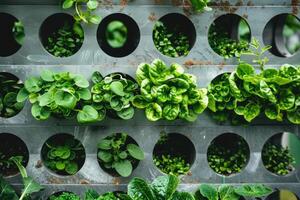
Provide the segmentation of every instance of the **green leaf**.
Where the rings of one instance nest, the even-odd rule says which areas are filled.
[[[138,160],[143,160],[144,158],[144,153],[140,147],[138,145],[134,144],[128,144],[127,147],[127,149],[130,155],[134,158]]]
[[[40,184],[35,181],[30,177],[24,177],[23,180],[24,189],[22,190],[22,194],[19,200],[21,200],[25,197],[31,194],[41,191],[43,189],[44,189]]]
[[[209,200],[218,200],[218,192],[216,188],[214,186],[206,184],[201,184],[199,187],[200,192],[202,196],[207,198]]]
[[[63,9],[67,9],[72,7],[74,3],[74,0],[65,0],[63,3],[63,7],[62,5]]]
[[[111,153],[104,151],[99,151],[98,156],[99,159],[106,163],[112,162],[113,161],[113,157]]]
[[[44,70],[43,72],[42,70],[41,76],[42,80],[46,81],[47,82],[53,82],[54,80],[53,75],[54,77],[54,73],[52,71],[48,70]]]
[[[242,78],[246,75],[253,75],[255,74],[255,70],[253,66],[247,63],[240,63],[237,68],[236,71],[237,76],[241,79],[244,79]]]
[[[156,103],[150,103],[146,108],[145,112],[146,114],[147,119],[151,121],[156,121],[162,118],[162,109],[160,105]]]
[[[77,103],[77,101],[76,97],[72,94],[66,91],[60,90],[58,90],[54,95],[54,99],[56,104],[65,108],[72,109],[74,109]]]
[[[103,79],[103,77],[100,72],[96,71],[92,74],[92,82],[95,84],[100,83]]]
[[[49,109],[46,107],[42,107],[40,106],[36,103],[32,105],[31,112],[33,117],[38,120],[45,120],[49,118],[51,113]]]
[[[134,200],[156,200],[156,199],[153,192],[149,186],[146,181],[140,178],[133,178],[129,183],[127,192],[130,197]]]
[[[291,111],[287,112],[287,117],[289,121],[295,124],[300,124],[300,105],[295,111]]]
[[[243,114],[244,114],[244,117],[246,121],[250,122],[258,116],[259,116],[260,112],[260,106],[258,104],[254,103],[250,103],[252,102],[249,103],[245,106]]]
[[[122,119],[127,120],[133,118],[134,114],[134,109],[133,107],[129,107],[127,108],[120,110],[122,111],[117,111],[117,115]]]
[[[157,200],[161,200],[170,199],[176,190],[177,187],[179,183],[179,179],[175,176],[171,175],[167,176],[160,176],[158,177],[152,182],[151,187],[155,196]]]
[[[136,95],[133,99],[132,103],[136,108],[143,109],[147,107],[149,103],[144,96],[140,95]]]
[[[281,91],[280,90],[279,99],[279,106],[281,110],[287,110],[291,109],[294,105],[295,103],[296,97],[290,89],[286,89]]]
[[[96,9],[97,8],[99,4],[97,0],[89,0],[87,3],[87,7],[92,10]]]
[[[74,79],[75,83],[75,85],[76,85],[81,88],[88,88],[89,86],[89,82],[81,75],[75,75]]]
[[[0,177],[0,199],[7,200],[19,200],[19,198],[17,194],[11,185],[1,176]]]
[[[84,100],[90,100],[91,98],[91,93],[89,89],[87,88],[79,88],[81,89],[77,90],[77,94],[78,93],[80,98]]]
[[[274,191],[271,188],[261,184],[257,184],[253,185],[245,185],[237,187],[234,190],[236,194],[246,197],[263,197],[268,195],[272,193]]]
[[[112,148],[111,145],[112,141],[113,140],[104,139],[100,140],[100,141],[97,146],[98,148],[104,150],[108,150]]]
[[[172,196],[171,200],[195,200],[194,196],[191,194],[187,192],[181,192],[175,191],[175,192]]]
[[[78,112],[77,117],[77,121],[80,123],[87,123],[96,122],[98,118],[99,117],[98,112],[95,108],[89,105],[85,105],[82,110]]]
[[[75,22],[73,26],[73,31],[81,38],[85,37],[84,36],[84,32],[79,22]]]
[[[96,24],[96,25],[100,23],[101,19],[101,17],[96,15],[91,15],[88,20],[90,23]]]
[[[224,185],[220,186],[218,190],[219,194],[220,200],[239,200],[240,198],[240,196],[235,193],[234,188],[235,187],[227,185]]]
[[[78,167],[77,163],[73,162],[70,162],[66,164],[65,170],[68,174],[73,175],[77,173],[78,171]]]
[[[119,96],[123,96],[125,95],[124,91],[124,87],[122,83],[119,81],[115,81],[110,84],[110,88],[112,92]]]
[[[30,77],[30,78],[26,80],[24,85],[26,89],[29,93],[35,93],[40,91],[41,90],[40,85],[40,80],[38,78],[34,77]]]
[[[42,95],[38,97],[39,105],[40,106],[42,107],[47,105],[54,101],[52,95],[48,92],[47,92]]]
[[[114,167],[118,174],[122,176],[123,177],[127,177],[131,175],[133,167],[132,166],[131,162],[129,160],[125,160],[123,161],[119,161],[115,163]]]

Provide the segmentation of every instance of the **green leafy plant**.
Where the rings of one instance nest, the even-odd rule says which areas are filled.
[[[262,158],[264,165],[269,171],[278,175],[283,176],[289,174],[294,169],[293,164],[295,164],[295,160],[293,156],[291,155],[289,150],[288,147],[285,148],[280,145],[276,145],[269,142],[265,144],[265,145],[262,152]]]
[[[166,155],[162,155],[160,156],[154,156],[153,161],[156,166],[163,172],[167,174],[172,175],[178,176],[183,174],[187,174],[189,172],[190,168],[190,164],[185,161],[185,159],[179,156]]]
[[[103,79],[99,72],[94,72],[93,77],[92,75],[92,80],[94,84],[91,89],[93,102],[92,106],[98,110],[99,116],[104,115],[100,118],[104,118],[106,112],[111,112],[119,117],[119,118],[127,120],[132,118],[134,115],[134,108],[131,102],[138,90],[138,84],[124,75],[120,73],[113,73]]]
[[[145,109],[145,113],[148,120],[152,121],[156,121],[160,119],[173,120],[180,118],[188,121],[195,121],[198,115],[202,113],[206,108],[208,104],[207,90],[203,88],[197,88],[196,77],[188,73],[184,73],[184,69],[178,64],[173,64],[168,68],[163,61],[156,59],[151,64],[143,63],[139,65],[136,73],[137,81],[140,86],[140,95],[135,96],[132,102],[134,106],[141,109]]]
[[[208,5],[210,1],[211,0],[190,0],[190,2],[195,11],[200,12],[206,11],[210,11],[212,10]]]
[[[179,183],[179,179],[175,176],[170,175],[168,176],[162,176],[158,177],[150,184],[148,183],[144,180],[140,178],[133,178],[128,185],[128,188],[127,193],[130,197],[133,200],[156,200],[160,199],[177,200],[195,200],[194,196],[187,192],[183,192],[177,191],[177,187]]]
[[[97,15],[91,14],[98,8],[99,4],[99,1],[97,0],[64,0],[62,6],[63,9],[69,9],[73,7],[74,7],[76,12],[74,15],[74,19],[79,22],[90,23],[95,24],[99,24],[101,20],[101,17]]]
[[[109,45],[113,48],[120,48],[124,46],[127,40],[127,36],[128,32],[127,28],[123,22],[119,21],[113,21],[109,23],[106,30],[106,38]]]
[[[25,168],[22,164],[22,157],[20,156],[14,156],[16,157],[11,157],[8,162],[14,163],[18,168],[22,177],[23,184],[23,188],[20,197],[19,196],[12,186],[7,182],[5,180],[1,175],[0,177],[0,199],[3,200],[24,200],[30,198],[31,194],[41,191],[44,188],[30,177],[28,176]]]
[[[59,145],[54,142],[56,141],[50,141],[45,143],[45,148],[43,147],[42,151],[43,157],[43,161],[46,167],[55,172],[62,175],[73,175],[77,173],[79,169],[79,164],[80,160],[84,159],[85,153],[84,154],[84,149],[82,145],[78,140],[71,138],[63,142],[63,145],[59,144]]]
[[[86,191],[84,200],[130,200],[130,197],[126,194],[115,192],[108,192],[102,195],[99,195],[96,191],[92,190],[87,190],[89,191]]]
[[[77,195],[71,192],[62,192],[62,193],[58,195],[54,194],[49,197],[49,200],[80,200],[80,197]]]
[[[190,50],[190,46],[188,36],[184,33],[177,29],[179,28],[177,27],[171,29],[164,25],[164,23],[158,20],[155,24],[153,32],[153,39],[155,46],[159,51],[165,55],[172,57],[174,57],[187,56]]]
[[[79,50],[82,45],[84,38],[84,33],[82,28],[80,24],[76,23],[72,25],[71,25],[67,23],[62,27],[60,28],[56,31],[51,34],[44,45],[46,50],[53,55],[57,57],[68,57],[73,55]]]
[[[203,199],[212,200],[240,200],[241,197],[245,197],[258,198],[266,196],[272,193],[273,191],[272,189],[264,185],[260,184],[246,184],[239,186],[225,185],[217,186],[206,184],[201,184],[199,187],[199,192],[196,193],[196,199],[203,200]]]
[[[12,31],[14,35],[15,40],[19,45],[23,45],[25,37],[25,33],[24,26],[21,21],[17,21],[16,23],[15,21]]]
[[[62,72],[56,73],[46,70],[41,73],[40,77],[31,77],[26,80],[24,85],[25,87],[20,90],[17,97],[17,102],[24,102],[27,98],[33,104],[31,110],[32,115],[35,119],[40,120],[44,120],[48,119],[51,115],[56,117],[68,119],[73,118],[77,113],[77,121],[80,123],[86,123],[93,122],[97,121],[99,117],[96,109],[89,105],[85,105],[85,101],[91,100],[91,93],[89,89],[89,83],[82,75],[74,74],[67,72]]]
[[[0,73],[0,117],[2,117],[7,118],[12,117],[19,113],[23,108],[24,106],[24,102],[17,102],[17,95],[20,90],[23,86],[23,83],[17,78],[9,75],[5,73]]]
[[[132,141],[126,133],[117,133],[107,137],[101,140],[98,144],[98,160],[101,166],[113,173],[117,172],[116,173],[123,177],[127,177],[131,175],[134,166],[138,165],[138,162],[144,159],[144,153],[140,147]]]
[[[207,156],[207,158],[209,165],[216,173],[221,174],[226,176],[237,173],[241,172],[244,167],[246,166],[248,158],[247,157],[249,150],[245,141],[241,138],[237,141],[234,146],[231,146],[231,148],[225,147],[220,144],[216,143],[213,141],[210,145],[208,149]]]
[[[8,172],[12,173],[17,172],[19,171],[18,167],[15,163],[12,158],[17,158],[23,166],[26,166],[26,163],[22,156],[15,156],[9,157],[2,152],[0,152],[0,168],[1,174],[5,176],[5,174],[10,175],[12,174],[8,174]],[[16,175],[14,174],[13,174],[11,175]]]
[[[263,53],[267,51],[270,47],[268,46],[261,48],[258,41],[254,39],[251,45],[255,49],[242,53],[244,54],[254,56],[253,63],[258,65],[261,69],[259,73],[257,73],[253,65],[240,60],[240,62],[235,71],[218,76],[208,85],[209,108],[213,113],[213,118],[214,118],[221,122],[230,119],[235,123],[246,122],[250,122],[264,113],[267,118],[271,120],[283,121],[285,115],[292,124],[300,124],[300,98],[298,94],[300,94],[299,86],[300,84],[300,66],[284,65],[277,69],[264,69],[265,64],[269,61],[267,57],[263,57]]]

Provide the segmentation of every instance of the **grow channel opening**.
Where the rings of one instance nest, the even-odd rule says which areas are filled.
[[[196,157],[196,150],[194,145],[189,138],[179,133],[168,133],[162,132],[159,139],[155,145],[153,151],[153,161],[156,167],[162,172],[166,174],[179,175],[185,175],[190,173],[190,169],[194,162]]]
[[[153,30],[152,36],[153,40],[155,46],[159,52],[166,56],[172,57],[176,57],[187,56],[194,45],[196,41],[196,30],[193,23],[190,20],[190,19],[183,15],[178,13],[171,13],[166,15],[165,15],[158,20],[155,24]]]
[[[266,169],[272,173],[280,176],[284,176],[289,174],[296,169],[300,167],[300,154],[299,156],[300,148],[300,141],[297,135],[287,132],[279,133],[274,135],[267,140],[263,147],[262,152],[262,160],[264,165]]]
[[[238,15],[234,14],[226,14],[217,18],[211,25],[208,32],[208,41],[210,46],[214,52],[226,59],[233,57],[240,57],[242,52],[248,50],[251,39],[251,31],[250,27],[248,23],[245,19]]]
[[[7,13],[0,13],[1,34],[0,41],[0,57],[7,57],[12,55],[16,53],[21,47],[23,43],[25,36],[24,26],[23,25],[18,19],[11,15]]]
[[[77,53],[81,47],[83,43],[84,37],[84,32],[81,25],[74,20],[73,16],[65,13],[57,13],[52,15],[45,19],[40,28],[39,34],[41,43],[46,51],[52,55],[56,57],[68,57],[73,55]]]
[[[269,21],[264,29],[263,36],[264,44],[273,46],[269,51],[276,56],[281,57],[291,57],[295,55],[299,51],[300,47],[300,22],[299,18],[292,14],[281,14],[274,17]]]
[[[298,196],[292,192],[288,190],[282,189],[283,190],[278,190],[275,192],[274,192],[267,197],[266,198],[265,200],[300,200]]]
[[[125,14],[120,13],[116,13],[108,16],[104,18],[101,22],[98,27],[97,34],[97,40],[100,47],[105,53],[113,57],[124,57],[130,55],[137,47],[140,41],[140,31],[138,25],[133,18]]]
[[[21,156],[21,164],[25,167],[27,166],[29,159],[29,152],[27,147],[23,140],[18,137],[15,135],[8,133],[1,133],[0,136],[1,145],[0,146],[0,170],[1,174],[5,177],[10,177],[15,176],[19,174],[19,170],[15,163],[9,159],[13,157],[17,157]]]
[[[4,72],[0,72],[0,117],[7,118],[13,117],[17,115],[24,108],[25,102],[17,102],[17,98],[18,92],[22,89],[24,85],[20,79],[16,76],[10,73]]]
[[[53,136],[46,140],[42,147],[41,154],[41,158],[43,162],[45,167],[50,171],[58,175],[65,176],[75,175],[82,167],[84,164],[86,156],[84,147],[81,142],[72,135],[64,133],[60,133]]]
[[[220,135],[213,139],[208,148],[207,153],[207,157],[208,163],[211,169],[220,175],[227,176],[233,175],[241,172],[247,165],[249,161],[250,155],[250,150],[249,146],[244,138],[234,133],[225,133]]]

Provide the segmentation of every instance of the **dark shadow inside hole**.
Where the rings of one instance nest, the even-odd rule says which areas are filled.
[[[18,22],[18,19],[11,15],[6,13],[0,13],[1,34],[0,41],[0,57],[6,57],[12,55],[18,51],[21,47],[21,46],[16,40],[13,31],[14,26],[15,22]]]
[[[103,19],[100,24],[97,31],[97,40],[100,47],[105,53],[113,57],[122,57],[127,56],[133,52],[137,47],[139,43],[140,39],[140,31],[137,23],[130,16],[120,13],[116,13],[108,16]],[[113,48],[109,43],[106,36],[107,28],[109,24],[114,21],[118,21],[122,23],[127,29],[127,37],[126,41],[122,47],[117,48]]]
[[[300,19],[295,16],[291,14],[281,14],[274,17],[269,21],[264,29],[263,34],[264,45],[271,45],[272,47],[269,51],[276,56],[281,57],[290,57],[296,54],[297,52],[300,48]]]
[[[54,56],[59,57],[66,57],[71,56],[78,52],[81,47],[83,43],[84,35],[83,30],[80,24],[76,23],[75,22],[74,18],[70,15],[65,13],[57,13],[52,15],[45,19],[40,28],[39,34],[40,40],[45,50]],[[60,54],[56,54],[54,50],[54,45],[48,41],[50,37],[54,40],[55,46],[58,46],[59,41],[55,41],[59,37],[63,37],[57,33],[63,29],[66,32],[70,33],[70,35],[64,37],[73,39],[75,41],[68,43],[66,39],[64,40],[63,41],[64,45],[59,46],[64,48],[64,49],[69,52],[62,52],[65,50],[57,50]],[[78,33],[79,31],[82,35],[80,37]],[[74,28],[75,26],[74,24],[76,24],[76,29]],[[72,44],[71,43],[75,45],[70,46],[68,46]]]
[[[16,115],[23,109],[25,102],[21,102],[21,103],[17,102],[17,95],[20,90],[24,85],[20,79],[14,75],[10,73],[4,72],[0,72],[0,103],[2,108],[0,110],[0,117],[7,118],[8,118],[12,117]]]
[[[166,15],[165,15],[159,19],[156,23],[154,27],[153,33],[152,35],[154,43],[157,49],[163,54],[168,56],[173,57],[187,56],[189,52],[185,53],[178,50],[176,49],[182,45],[178,45],[178,40],[180,36],[178,35],[181,35],[187,37],[188,42],[188,46],[187,50],[190,51],[193,47],[196,41],[196,30],[194,25],[190,20],[190,19],[183,15],[178,13],[171,13]],[[169,54],[169,53],[163,50],[164,49],[160,44],[164,38],[156,38],[157,33],[156,32],[156,26],[158,26],[159,22],[162,23],[168,33],[167,35],[172,35],[173,38],[171,39],[170,40],[172,44],[171,46],[175,48],[178,53],[178,55],[177,56]]]
[[[58,191],[60,192],[56,192],[48,197],[47,200],[51,200],[51,197],[59,197],[64,194],[68,194],[75,195],[78,197],[79,200],[81,198],[76,194],[72,192],[66,191]]]
[[[300,200],[298,196],[292,192],[287,190],[279,190],[275,192],[274,192],[267,197],[266,198],[265,200]]]
[[[249,161],[250,155],[250,151],[249,146],[243,137],[233,133],[224,133],[213,140],[210,144],[207,151],[207,157],[209,165],[216,173],[221,174],[227,176],[234,174],[239,173],[244,169]],[[224,165],[225,161],[227,164],[226,169],[221,169],[226,167],[222,165]],[[219,159],[224,159],[224,162],[220,162]],[[238,155],[240,156],[236,157],[232,160],[232,157]],[[235,168],[233,169],[233,165]]]
[[[0,136],[1,145],[0,146],[0,163],[4,161],[5,160],[6,161],[10,158],[14,156],[21,156],[23,157],[22,161],[22,165],[25,167],[27,166],[29,158],[29,152],[25,143],[18,137],[12,134],[6,133],[1,133]],[[6,177],[17,175],[19,171],[17,167],[13,162],[8,168],[5,163],[2,165],[0,165],[0,171],[3,176]]]
[[[288,174],[296,168],[300,167],[300,154],[299,156],[300,148],[300,141],[297,135],[287,132],[279,133],[272,136],[267,141],[264,145],[262,151],[262,159],[263,163],[267,170],[280,176],[283,176]]]
[[[56,168],[55,169],[55,164],[59,162],[64,162],[68,160],[73,163],[73,162],[77,164],[77,169],[75,173],[76,174],[81,169],[84,164],[86,156],[85,150],[84,147],[81,142],[72,135],[64,133],[60,133],[50,137],[42,146],[41,155],[42,160],[45,166],[48,169],[52,172],[59,175],[66,176],[74,175],[75,174],[71,174],[66,171],[67,167],[67,163],[65,169],[60,170]],[[62,147],[65,146],[72,147],[71,150],[73,153],[68,157],[64,159],[60,157],[53,158],[49,158],[49,156],[53,150],[54,148]],[[73,159],[70,158],[73,157]],[[50,163],[52,162],[53,164]]]
[[[223,57],[227,59],[231,57],[238,57],[242,51],[248,50],[249,42],[251,42],[251,32],[250,27],[246,20],[240,16],[235,14],[226,14],[217,18],[212,24],[209,28],[208,37],[209,43],[212,49],[218,54]]]
[[[196,151],[194,145],[190,140],[190,139],[183,135],[178,133],[168,133],[170,134],[163,133],[160,139],[156,144],[153,151],[153,156],[160,156],[165,155],[178,156],[182,157],[185,161],[191,165],[194,163],[196,156]]]
[[[120,177],[120,176],[116,171],[115,169],[111,168],[107,168],[103,165],[106,164],[98,158],[97,159],[99,164],[103,171],[104,171],[114,177]],[[127,147],[128,144],[134,144],[138,146],[139,146],[137,142],[129,135],[127,134],[126,142],[125,143],[120,149],[120,151],[125,151]],[[134,171],[137,167],[140,161],[136,159],[132,158],[130,161],[132,165],[132,171]],[[102,139],[111,139],[115,134],[118,137],[120,137],[121,133],[115,133],[114,135],[108,136]],[[97,154],[99,153],[100,149],[98,148]]]

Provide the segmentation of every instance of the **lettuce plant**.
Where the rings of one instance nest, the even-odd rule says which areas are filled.
[[[206,184],[201,184],[199,187],[199,192],[196,193],[196,199],[202,200],[204,196],[207,200],[239,200],[242,198],[240,197],[245,197],[258,198],[266,196],[272,193],[273,191],[272,189],[264,185],[260,184],[244,184],[240,186],[225,185],[217,186]]]
[[[123,177],[127,177],[131,175],[133,168],[137,165],[139,161],[144,159],[144,153],[142,149],[130,139],[126,133],[119,133],[109,136],[101,140],[98,144],[98,158],[100,165],[113,173],[117,172],[117,174]]]
[[[138,88],[138,84],[124,75],[120,73],[114,73],[109,75],[104,78],[103,79],[99,72],[95,72],[92,77],[93,85],[91,90],[92,94],[93,106],[99,111],[99,115],[105,115],[105,113],[110,112],[117,115],[120,118],[126,120],[131,119],[134,115],[134,108],[131,102],[134,97],[136,93]]]
[[[137,81],[140,86],[140,94],[134,97],[132,102],[134,106],[141,109],[145,109],[145,113],[148,120],[152,121],[156,121],[160,119],[172,120],[179,119],[183,119],[189,121],[195,121],[198,115],[202,113],[206,108],[208,104],[207,90],[203,88],[197,88],[196,77],[188,73],[184,73],[184,69],[178,64],[173,64],[168,68],[163,61],[156,59],[151,64],[143,63],[139,66],[136,73]]]
[[[98,120],[99,116],[97,110],[93,107],[89,105],[85,105],[84,102],[91,100],[91,93],[89,89],[89,83],[82,75],[74,74],[67,72],[54,73],[53,71],[46,70],[41,73],[40,77],[31,77],[26,80],[23,88],[19,92],[17,98],[17,102],[24,102],[27,98],[32,105],[31,112],[33,117],[38,120],[44,120],[48,119],[51,115],[56,117],[63,118],[67,119],[72,118],[77,114],[77,119],[79,123],[83,123],[94,122]]]

